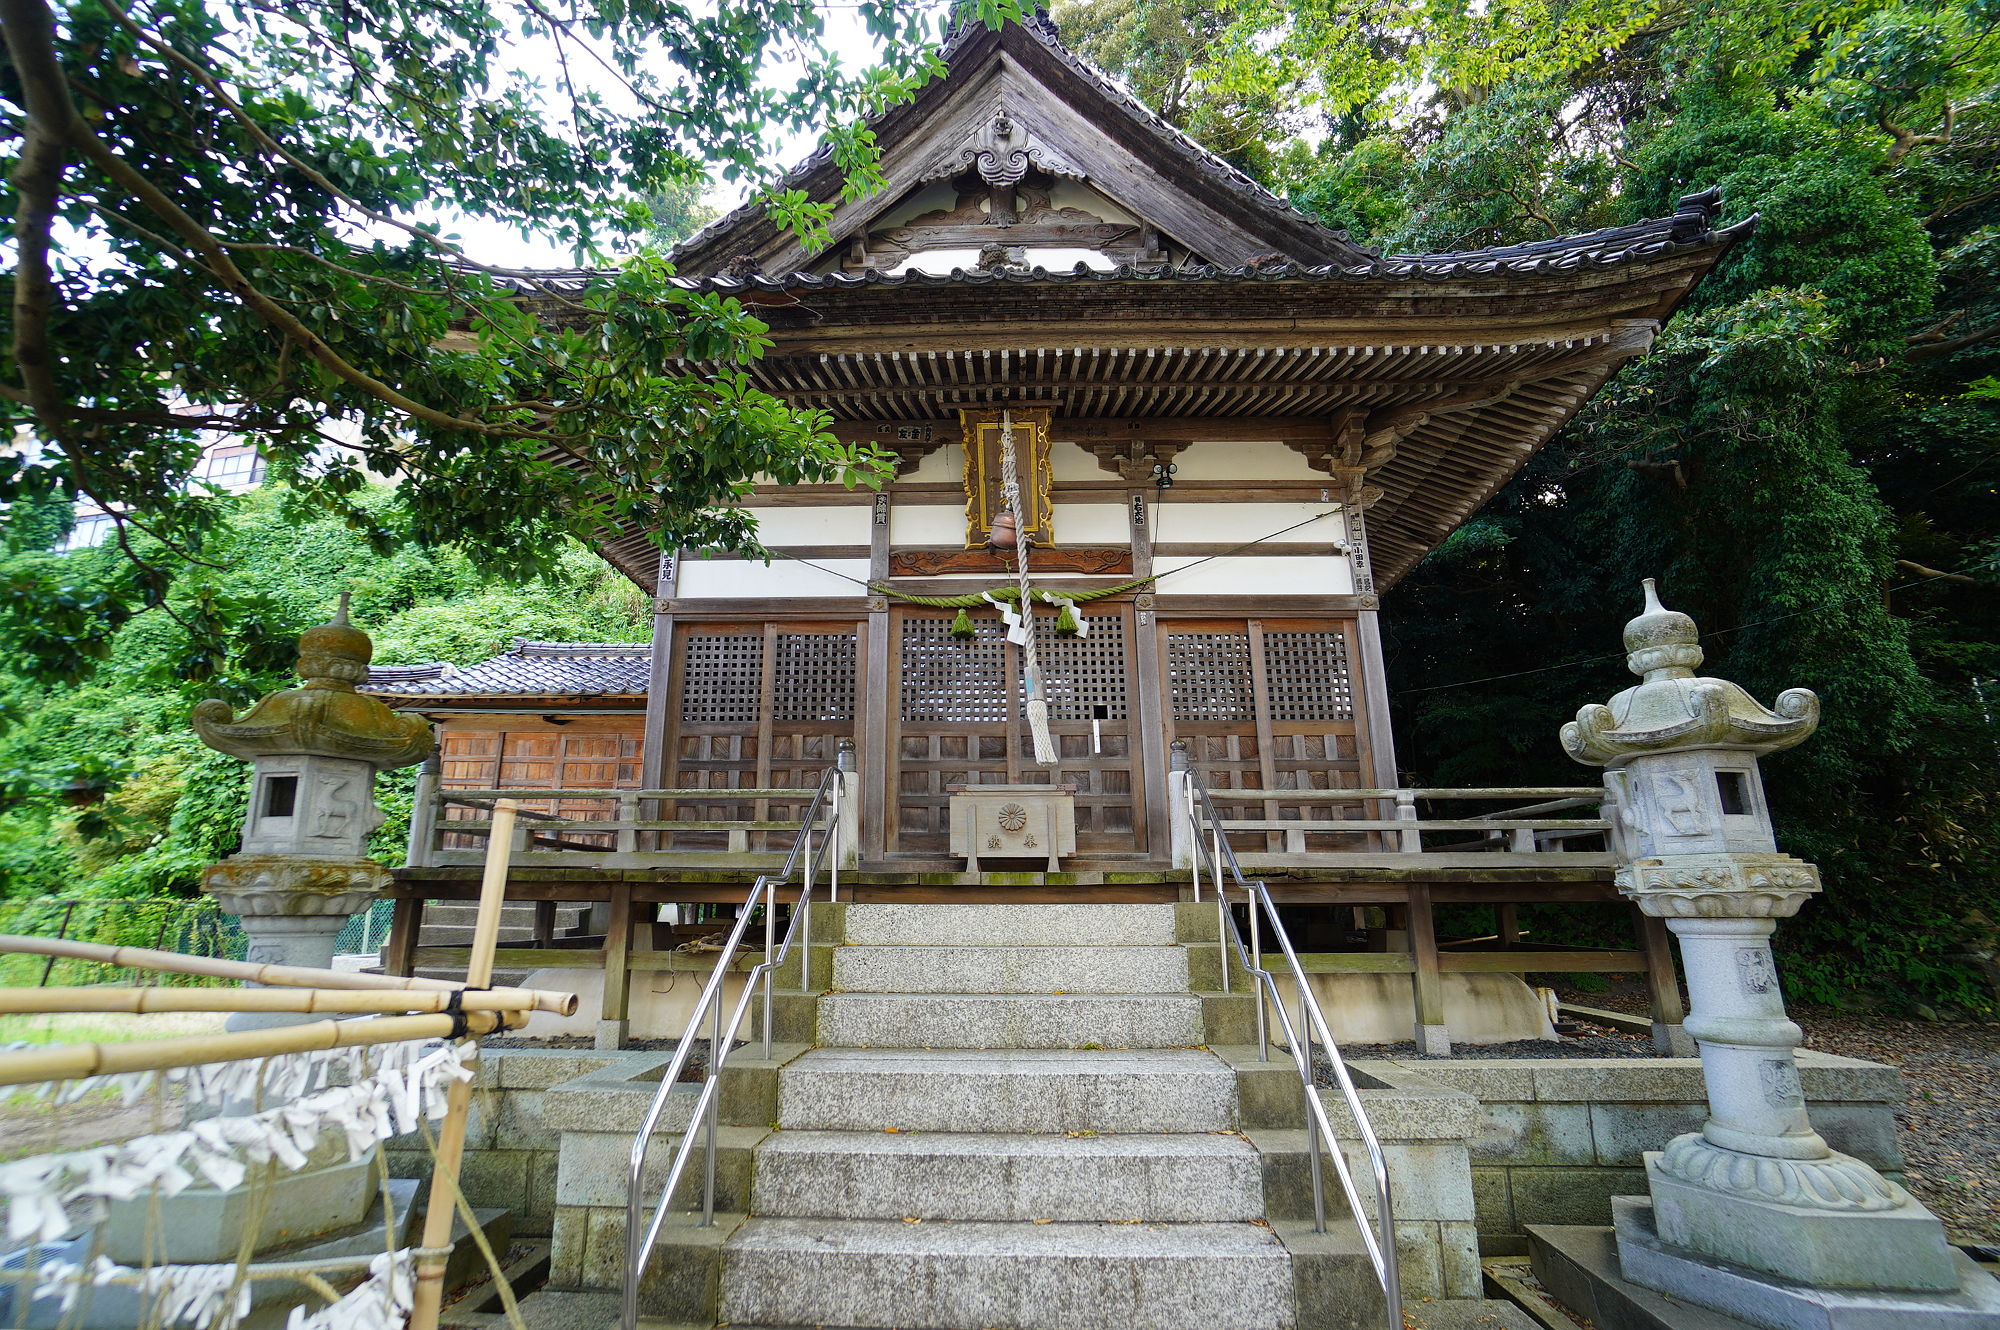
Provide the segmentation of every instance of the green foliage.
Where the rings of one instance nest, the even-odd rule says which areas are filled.
[[[239,707],[288,682],[298,633],[327,617],[338,591],[350,591],[354,618],[372,632],[378,663],[476,662],[504,650],[515,637],[636,642],[645,638],[647,602],[593,554],[577,546],[558,550],[546,575],[520,586],[496,582],[461,555],[404,549],[377,554],[364,533],[333,517],[300,515],[298,495],[269,487],[227,502],[228,515],[210,543],[219,567],[184,573],[166,603],[184,619],[198,600],[256,605],[255,631],[243,634],[242,649],[213,658],[199,651],[200,633],[161,612],[134,617],[106,645],[106,668],[83,686],[49,685],[22,669],[0,676],[0,703],[20,718],[0,736],[0,897],[95,896],[162,898],[192,893],[201,868],[235,851],[247,800],[246,766],[202,745],[186,725],[195,701],[216,695]],[[391,865],[402,861],[415,774],[404,770],[378,778],[378,798],[389,818],[371,840],[371,853]],[[115,552],[17,555],[15,561],[55,567],[116,562]],[[82,777],[105,788],[102,803],[74,809],[59,796]],[[354,496],[357,506],[390,506],[395,496],[377,487]]]
[[[1296,127],[1289,72],[1281,62],[1267,60],[1253,64],[1225,84],[1206,67],[1222,53],[1220,43],[1233,15],[1228,5],[1194,0],[1061,0],[1052,12],[1066,43],[1127,83],[1143,103],[1170,123],[1255,178],[1270,180],[1280,137]]]
[[[1646,575],[1706,630],[1707,668],[1768,698],[1785,687],[1812,687],[1825,703],[1821,733],[1765,765],[1784,848],[1822,864],[1828,893],[1778,934],[1792,992],[1828,1002],[1861,992],[1989,1010],[1994,998],[1959,955],[2000,917],[2000,801],[1995,794],[2000,658],[2000,134],[2000,8],[1868,0],[1666,6],[1647,0],[1582,0],[1502,6],[1386,0],[1330,8],[1302,0],[1250,0],[1205,48],[1188,87],[1221,100],[1285,70],[1293,106],[1318,108],[1325,133],[1271,146],[1278,176],[1298,204],[1396,250],[1522,243],[1668,213],[1683,194],[1719,185],[1728,223],[1757,214],[1757,226],[1697,289],[1649,357],[1629,367],[1514,481],[1396,590],[1385,614],[1400,758],[1417,784],[1571,783],[1580,775],[1553,740],[1565,718],[1629,683],[1617,641]],[[1535,911],[1537,937],[1598,941],[1603,921],[1552,906]],[[1126,54],[1131,69],[1177,52]]]
[[[794,1],[687,8],[651,0],[592,7],[527,0],[308,0],[280,5],[208,0],[23,0],[1,13],[0,109],[19,148],[7,206],[8,372],[0,377],[0,431],[31,431],[45,447],[0,461],[0,500],[12,515],[82,497],[117,517],[119,560],[17,568],[0,583],[0,641],[44,678],[75,682],[95,670],[127,619],[170,598],[175,572],[211,561],[230,508],[190,479],[207,442],[222,434],[254,442],[303,508],[336,515],[380,550],[454,548],[492,574],[545,574],[565,540],[627,522],[664,545],[758,550],[753,525],[730,506],[748,478],[875,484],[884,472],[874,450],[840,444],[820,413],[794,411],[750,386],[741,369],[767,346],[766,327],[737,301],[682,290],[657,251],[639,250],[582,292],[481,266],[424,214],[473,218],[555,241],[589,265],[637,245],[661,219],[639,199],[671,200],[712,163],[724,178],[772,189],[771,134],[826,130],[852,195],[879,184],[872,136],[860,119],[936,74],[932,11],[900,0],[867,0],[858,11],[885,54],[882,67],[848,74],[826,49],[819,10]],[[196,597],[186,602],[191,652],[213,656],[263,611],[247,602]],[[822,240],[827,208],[778,192],[766,199],[781,222]],[[393,503],[359,504],[370,473],[398,481]],[[975,12],[991,23],[1019,13],[1013,0],[987,0]]]
[[[664,184],[647,197],[645,201],[651,214],[647,237],[655,244],[668,248],[689,237],[716,219],[718,211],[705,200],[709,182],[703,176]]]

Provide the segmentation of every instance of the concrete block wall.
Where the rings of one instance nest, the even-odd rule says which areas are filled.
[[[553,1233],[561,1130],[543,1118],[549,1089],[600,1068],[621,1056],[580,1051],[529,1049],[492,1049],[483,1051],[478,1064],[460,1185],[473,1207],[503,1207],[514,1213],[516,1235],[539,1237]],[[432,1155],[419,1136],[408,1136],[388,1142],[387,1153],[392,1177],[429,1179]]]
[[[1439,1290],[1446,1299],[1483,1297],[1474,1196],[1470,1182],[1468,1144],[1478,1120],[1480,1104],[1472,1095],[1440,1086],[1417,1084],[1394,1085],[1369,1071],[1371,1064],[1359,1063],[1353,1068],[1364,1109],[1382,1147],[1391,1189],[1398,1256],[1404,1290]],[[1341,1092],[1323,1088],[1319,1093],[1365,1205],[1371,1195],[1372,1166]]]
[[[1467,1059],[1357,1063],[1378,1081],[1404,1087],[1425,1083],[1462,1092],[1477,1101],[1477,1118],[1465,1144],[1481,1254],[1520,1255],[1527,1251],[1525,1226],[1532,1224],[1609,1225],[1612,1196],[1646,1194],[1643,1152],[1660,1149],[1675,1135],[1699,1129],[1707,1115],[1699,1062],[1681,1059],[1554,1059],[1537,1062]],[[1903,1163],[1895,1141],[1894,1106],[1902,1097],[1901,1075],[1892,1067],[1801,1050],[1798,1062],[1814,1125],[1832,1146],[1895,1176]]]

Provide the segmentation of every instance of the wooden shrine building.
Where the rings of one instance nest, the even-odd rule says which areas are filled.
[[[971,25],[946,47],[947,74],[874,121],[887,188],[840,203],[841,174],[822,149],[787,184],[836,206],[830,247],[814,255],[750,205],[678,247],[679,281],[753,306],[774,344],[749,377],[791,404],[828,411],[840,436],[893,451],[900,465],[881,491],[760,484],[745,502],[777,558],[768,564],[687,550],[664,557],[642,530],[607,533],[602,555],[655,599],[651,647],[524,643],[483,666],[378,671],[371,690],[441,723],[445,788],[621,791],[810,789],[848,740],[858,787],[858,863],[873,874],[951,872],[950,786],[1041,783],[1074,787],[1075,852],[1062,867],[1111,879],[1172,867],[1169,771],[1176,742],[1211,789],[1260,791],[1223,809],[1248,825],[1236,845],[1275,869],[1378,865],[1421,846],[1429,869],[1556,883],[1609,900],[1608,855],[1509,834],[1426,830],[1419,840],[1337,824],[1391,818],[1398,780],[1377,620],[1399,579],[1487,500],[1624,364],[1639,355],[1742,228],[1717,229],[1715,194],[1689,195],[1672,216],[1574,237],[1461,253],[1378,255],[1295,210],[1154,116],[1035,19],[994,31]],[[567,870],[657,871],[648,899],[673,899],[667,863],[743,867],[778,848],[801,801],[767,793],[733,799],[599,798],[597,818],[696,824],[538,837],[527,857]],[[1085,634],[1058,633],[1056,608],[1037,605],[1034,622],[1059,760],[1035,764],[1023,718],[1019,658],[998,608],[925,604],[1012,586],[1012,554],[990,547],[1003,420],[1015,437],[1032,584],[1072,599]],[[477,842],[444,829],[469,809],[440,806],[407,888],[434,894]],[[1276,794],[1392,791],[1350,801],[1275,798]]]

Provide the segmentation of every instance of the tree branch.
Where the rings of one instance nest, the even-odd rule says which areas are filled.
[[[505,271],[480,263],[421,227],[367,207],[345,191],[308,162],[289,151],[240,106],[216,78],[177,49],[136,24],[114,0],[101,0],[108,12],[139,41],[189,74],[232,116],[259,145],[306,176],[312,183],[368,219],[406,232],[467,269],[499,275]],[[528,276],[528,283],[544,296],[568,308],[580,310],[584,307]],[[508,276],[523,278],[520,272],[504,272]]]
[[[1993,585],[1965,574],[1944,572],[1907,559],[1897,559],[1894,565],[1929,580],[1942,580],[1957,583],[1994,589]]]
[[[11,179],[19,195],[15,233],[17,256],[12,307],[14,334],[11,356],[21,376],[24,393],[46,438],[57,441],[62,433],[62,395],[55,376],[54,357],[49,340],[49,325],[55,297],[49,250],[67,157],[63,125],[74,116],[56,51],[53,14],[43,0],[0,0],[0,31],[21,84],[21,99],[26,115],[21,152]]]
[[[2000,320],[1996,320],[1957,338],[1923,341],[1910,346],[1900,354],[1903,360],[1922,360],[1951,354],[1972,345],[1989,339],[2000,333]]]

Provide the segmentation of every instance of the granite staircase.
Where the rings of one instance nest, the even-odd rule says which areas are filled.
[[[860,905],[815,909],[810,982],[793,962],[790,987],[777,995],[773,1061],[745,1063],[724,1104],[764,1106],[771,1130],[725,1128],[718,1204],[740,1210],[700,1229],[686,1212],[700,1194],[685,1183],[640,1287],[647,1325],[822,1326],[952,1330],[1275,1330],[1383,1325],[1383,1300],[1352,1220],[1334,1189],[1326,1233],[1312,1234],[1298,1080],[1289,1060],[1255,1062],[1252,1003],[1241,973],[1224,993],[1213,905]],[[655,1143],[654,1166],[663,1176],[672,1143]]]

